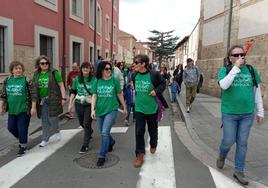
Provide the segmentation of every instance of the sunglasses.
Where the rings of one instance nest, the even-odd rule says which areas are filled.
[[[40,65],[49,65],[49,63],[47,62],[40,62]]]
[[[139,64],[140,62],[139,61],[135,61],[134,64]]]
[[[113,69],[111,68],[105,68],[106,71],[111,71]]]
[[[240,57],[238,56],[242,57],[245,57],[245,53],[238,53],[237,54],[233,54],[230,56],[236,57]]]

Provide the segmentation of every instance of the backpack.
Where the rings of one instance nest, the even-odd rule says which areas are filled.
[[[255,73],[253,68],[252,65],[248,64],[246,64],[246,66],[248,69],[252,77],[253,81],[253,85],[257,88],[258,88],[258,85],[256,79]],[[225,66],[226,68],[226,75],[231,71],[232,67],[232,66],[233,65],[229,64]]]

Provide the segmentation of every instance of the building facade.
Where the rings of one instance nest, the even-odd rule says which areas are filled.
[[[120,49],[118,52],[118,61],[123,61],[128,65],[132,64],[133,62],[133,57],[135,56],[136,50],[136,42],[137,40],[133,35],[121,30],[119,30],[118,37],[118,41],[120,48]]]
[[[114,58],[117,53],[119,14],[119,0],[43,0],[17,1],[1,0],[0,13],[0,78],[5,77],[8,73],[8,67],[10,62],[14,60],[20,61],[25,65],[27,74],[31,74],[34,70],[34,59],[40,55],[47,55],[53,63],[53,67],[61,70],[65,79],[66,74],[64,73],[69,71],[72,63],[75,62],[81,63],[87,61],[94,63],[98,55],[100,55],[105,58]]]
[[[197,63],[204,75],[204,80],[202,92],[212,95],[220,96],[220,89],[217,83],[217,76],[218,70],[223,64],[223,59],[226,55],[228,46],[231,46],[235,44],[239,44],[245,47],[248,41],[254,40],[254,42],[246,57],[247,62],[255,66],[258,70],[261,76],[262,82],[262,90],[264,103],[266,110],[268,107],[268,75],[266,71],[268,67],[268,24],[267,20],[268,12],[268,0],[201,0],[201,8],[199,32],[198,59]]]

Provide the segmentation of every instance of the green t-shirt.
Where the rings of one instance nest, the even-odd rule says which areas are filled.
[[[88,77],[83,77],[84,82],[84,83],[81,83],[79,81],[80,78],[78,77],[79,76],[75,77],[72,83],[72,87],[71,87],[72,89],[77,91],[77,96],[87,96],[89,95],[85,88],[84,84],[85,83],[85,84],[87,88],[87,90],[91,93],[92,93],[92,89],[95,78],[94,77],[89,81],[88,82]],[[76,99],[75,102],[81,104],[88,105],[87,101],[83,102],[80,100]]]
[[[26,82],[26,78],[25,76],[17,77],[17,78],[12,76],[7,82],[6,89],[7,94],[8,110],[9,114],[16,115],[22,112],[27,112],[27,107]]]
[[[222,90],[221,97],[222,98],[221,105],[221,110],[223,113],[234,114],[243,114],[250,113],[254,112],[255,95],[254,90],[253,79],[247,67],[245,65],[240,68],[241,72],[237,74],[232,84],[228,89],[224,90]],[[218,82],[226,76],[226,68],[222,67],[219,72],[218,77]],[[253,67],[255,74],[256,80],[258,84],[261,82],[260,77],[255,68]]]
[[[41,72],[38,80],[38,84],[39,88],[38,87],[38,92],[41,97],[47,97],[48,95],[48,87],[49,79],[49,75],[48,71],[44,72]],[[57,71],[54,72],[56,82],[58,83],[62,82],[62,79],[60,73]]]
[[[92,89],[93,94],[96,94],[97,96],[96,107],[95,112],[96,110],[96,116],[102,116],[108,113],[118,109],[119,105],[117,97],[117,93],[118,94],[122,92],[119,79],[114,77],[110,77],[112,78],[108,80],[100,79],[99,79],[95,81]]]
[[[157,111],[157,104],[156,100],[154,96],[149,95],[152,90],[154,89],[153,85],[151,81],[151,76],[149,72],[145,74],[136,73],[138,74],[135,77],[135,111],[140,112],[146,114],[155,114]]]

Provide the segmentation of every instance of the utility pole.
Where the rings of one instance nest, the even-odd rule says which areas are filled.
[[[231,36],[232,24],[232,19],[233,5],[233,0],[230,0],[229,13],[228,29],[227,44],[227,51],[230,47]]]
[[[62,56],[63,54],[62,59],[62,67],[61,71],[63,82],[65,85],[66,77],[66,4],[65,0],[61,1],[63,2],[63,48],[62,52],[63,50]]]
[[[110,44],[110,58],[113,62],[113,36],[114,28],[113,30],[114,15],[114,0],[112,0],[112,11],[111,15],[112,13],[111,18],[111,29]]]
[[[97,58],[96,57],[96,53],[97,49],[96,51],[97,46],[96,42],[97,44],[97,32],[96,34],[97,30],[97,25],[96,21],[97,19],[96,14],[97,6],[97,2],[98,1],[94,0],[94,47],[93,62],[94,60],[93,64],[94,66]]]

